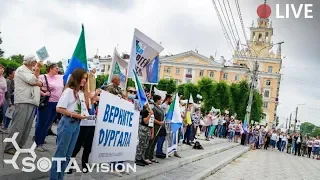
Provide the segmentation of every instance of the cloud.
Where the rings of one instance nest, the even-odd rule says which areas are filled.
[[[69,0],[67,1],[63,0],[59,0],[62,2],[70,4],[68,3],[70,3],[86,5],[91,5],[99,7],[103,7],[112,10],[117,10],[122,12],[126,10],[128,10],[134,8],[135,4],[135,1],[133,0]]]

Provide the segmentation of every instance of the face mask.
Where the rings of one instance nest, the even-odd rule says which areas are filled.
[[[136,96],[131,94],[130,95],[129,93],[128,98],[132,100],[135,99]]]

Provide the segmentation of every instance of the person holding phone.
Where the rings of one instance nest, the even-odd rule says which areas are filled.
[[[80,129],[80,121],[86,119],[87,117],[81,113],[82,106],[85,106],[80,103],[86,103],[86,99],[87,93],[85,92],[85,88],[87,81],[88,76],[86,70],[78,68],[73,71],[67,84],[60,98],[56,107],[57,112],[63,115],[58,125],[57,130],[57,144],[56,151],[54,157],[57,158],[66,158],[66,161],[61,161],[61,170],[62,171],[58,172],[58,166],[57,161],[53,161],[50,176],[50,180],[63,179],[64,173],[76,144],[78,137]],[[85,97],[85,99],[81,99],[81,97]]]

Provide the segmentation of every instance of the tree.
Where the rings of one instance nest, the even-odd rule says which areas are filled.
[[[254,90],[253,98],[253,102],[251,108],[251,120],[255,122],[260,122],[261,119],[263,114],[263,99],[261,94],[256,90]]]
[[[188,97],[184,97],[184,92],[185,84],[180,84],[177,88],[178,95],[182,95],[183,96],[182,99],[186,99]]]
[[[193,99],[196,104],[198,101],[197,95],[199,92],[197,85],[194,84],[189,82],[190,83],[186,83],[184,87],[184,95],[182,95],[188,99],[190,98],[190,94],[192,94]]]
[[[248,81],[242,81],[238,83],[234,83],[230,85],[230,89],[231,99],[230,109],[234,111],[233,112],[237,113],[237,118],[241,120],[244,120],[246,113],[246,109],[249,97],[249,86],[247,82]]]
[[[198,89],[200,93],[203,98],[202,100],[203,104],[202,110],[203,109],[207,112],[211,110],[212,106],[214,106],[213,103],[212,99],[213,91],[214,87],[213,82],[210,78],[205,77],[198,81]]]
[[[300,131],[303,135],[311,134],[313,131],[313,130],[317,128],[317,126],[313,124],[308,122],[305,122],[301,124]]]
[[[221,111],[228,110],[226,109],[230,110],[231,95],[230,91],[229,86],[226,82],[222,81],[220,82],[214,84],[214,85],[212,97],[211,101],[213,101],[214,108],[217,108],[221,110]],[[234,112],[229,112],[232,113]]]
[[[99,88],[108,80],[109,75],[108,74],[106,75],[98,75],[96,79],[96,87]]]
[[[156,85],[157,89],[165,91],[169,94],[171,94],[175,92],[176,90],[176,84],[174,80],[175,79],[161,79],[158,83],[157,87]]]
[[[19,55],[14,55],[10,57],[11,60],[17,62],[15,63],[22,64],[23,63],[24,55],[18,54]]]
[[[3,57],[4,52],[0,47],[0,57]],[[1,36],[0,37],[0,45],[1,45],[3,41],[2,40]],[[0,33],[1,34],[1,31]]]
[[[57,63],[59,68],[63,68],[62,61],[60,61]]]

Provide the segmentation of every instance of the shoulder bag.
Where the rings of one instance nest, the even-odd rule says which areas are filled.
[[[43,107],[47,106],[49,98],[51,97],[49,96],[41,96],[40,98],[39,109],[43,108]],[[51,95],[50,86],[49,88],[48,81],[46,75],[44,75],[45,80],[47,89],[47,91],[49,91]]]

